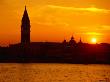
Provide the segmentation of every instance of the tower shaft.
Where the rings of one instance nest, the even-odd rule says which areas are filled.
[[[26,5],[25,7],[24,14],[23,15],[21,23],[21,45],[24,46],[28,46],[30,43],[30,22],[26,8]]]

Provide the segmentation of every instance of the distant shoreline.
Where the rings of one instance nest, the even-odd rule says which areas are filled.
[[[35,58],[37,59],[33,58],[35,59],[31,58],[23,58],[19,59],[15,60],[17,59],[13,59],[9,58],[11,59],[4,59],[0,60],[0,63],[60,63],[73,64],[87,64],[85,65],[90,64],[109,64],[110,66],[110,62],[103,62],[99,61],[101,62],[96,61],[98,62],[90,61],[91,62],[79,61],[80,62],[76,61],[72,60],[74,61],[66,59],[64,61],[63,59],[59,60],[55,59],[57,60],[47,59],[41,59]]]

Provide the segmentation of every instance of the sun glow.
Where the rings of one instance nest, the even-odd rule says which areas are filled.
[[[97,43],[97,39],[96,38],[92,38],[91,41],[94,45],[95,44]]]

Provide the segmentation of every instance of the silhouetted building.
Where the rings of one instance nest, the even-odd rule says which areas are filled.
[[[78,43],[78,44],[82,44],[83,43],[81,39],[81,37]]]
[[[68,63],[105,63],[110,64],[110,44],[105,43],[97,44],[94,45],[94,44],[83,43],[81,39],[81,37],[78,43],[77,44],[73,36],[71,38],[69,42],[68,43],[65,39],[62,43],[58,42],[30,42],[30,22],[26,8],[26,6],[25,5],[25,10],[22,18],[21,31],[21,43],[11,45],[8,47],[0,47],[0,63],[3,62],[50,62],[59,63],[63,62]]]
[[[66,44],[67,43],[65,39],[64,38],[63,44]]]
[[[26,5],[25,7],[24,14],[23,14],[21,28],[21,44],[22,46],[26,46],[30,45],[30,22],[26,8]]]
[[[73,36],[72,36],[69,42],[69,45],[72,46],[76,45],[76,41],[75,41]]]

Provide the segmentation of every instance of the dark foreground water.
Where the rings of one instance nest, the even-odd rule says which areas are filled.
[[[34,63],[26,64],[10,63],[1,63],[0,66],[0,82],[110,82],[110,65],[99,65],[101,64],[97,65],[93,64],[93,65],[75,64],[58,64],[52,63],[54,64],[49,63],[51,64],[45,63]]]

